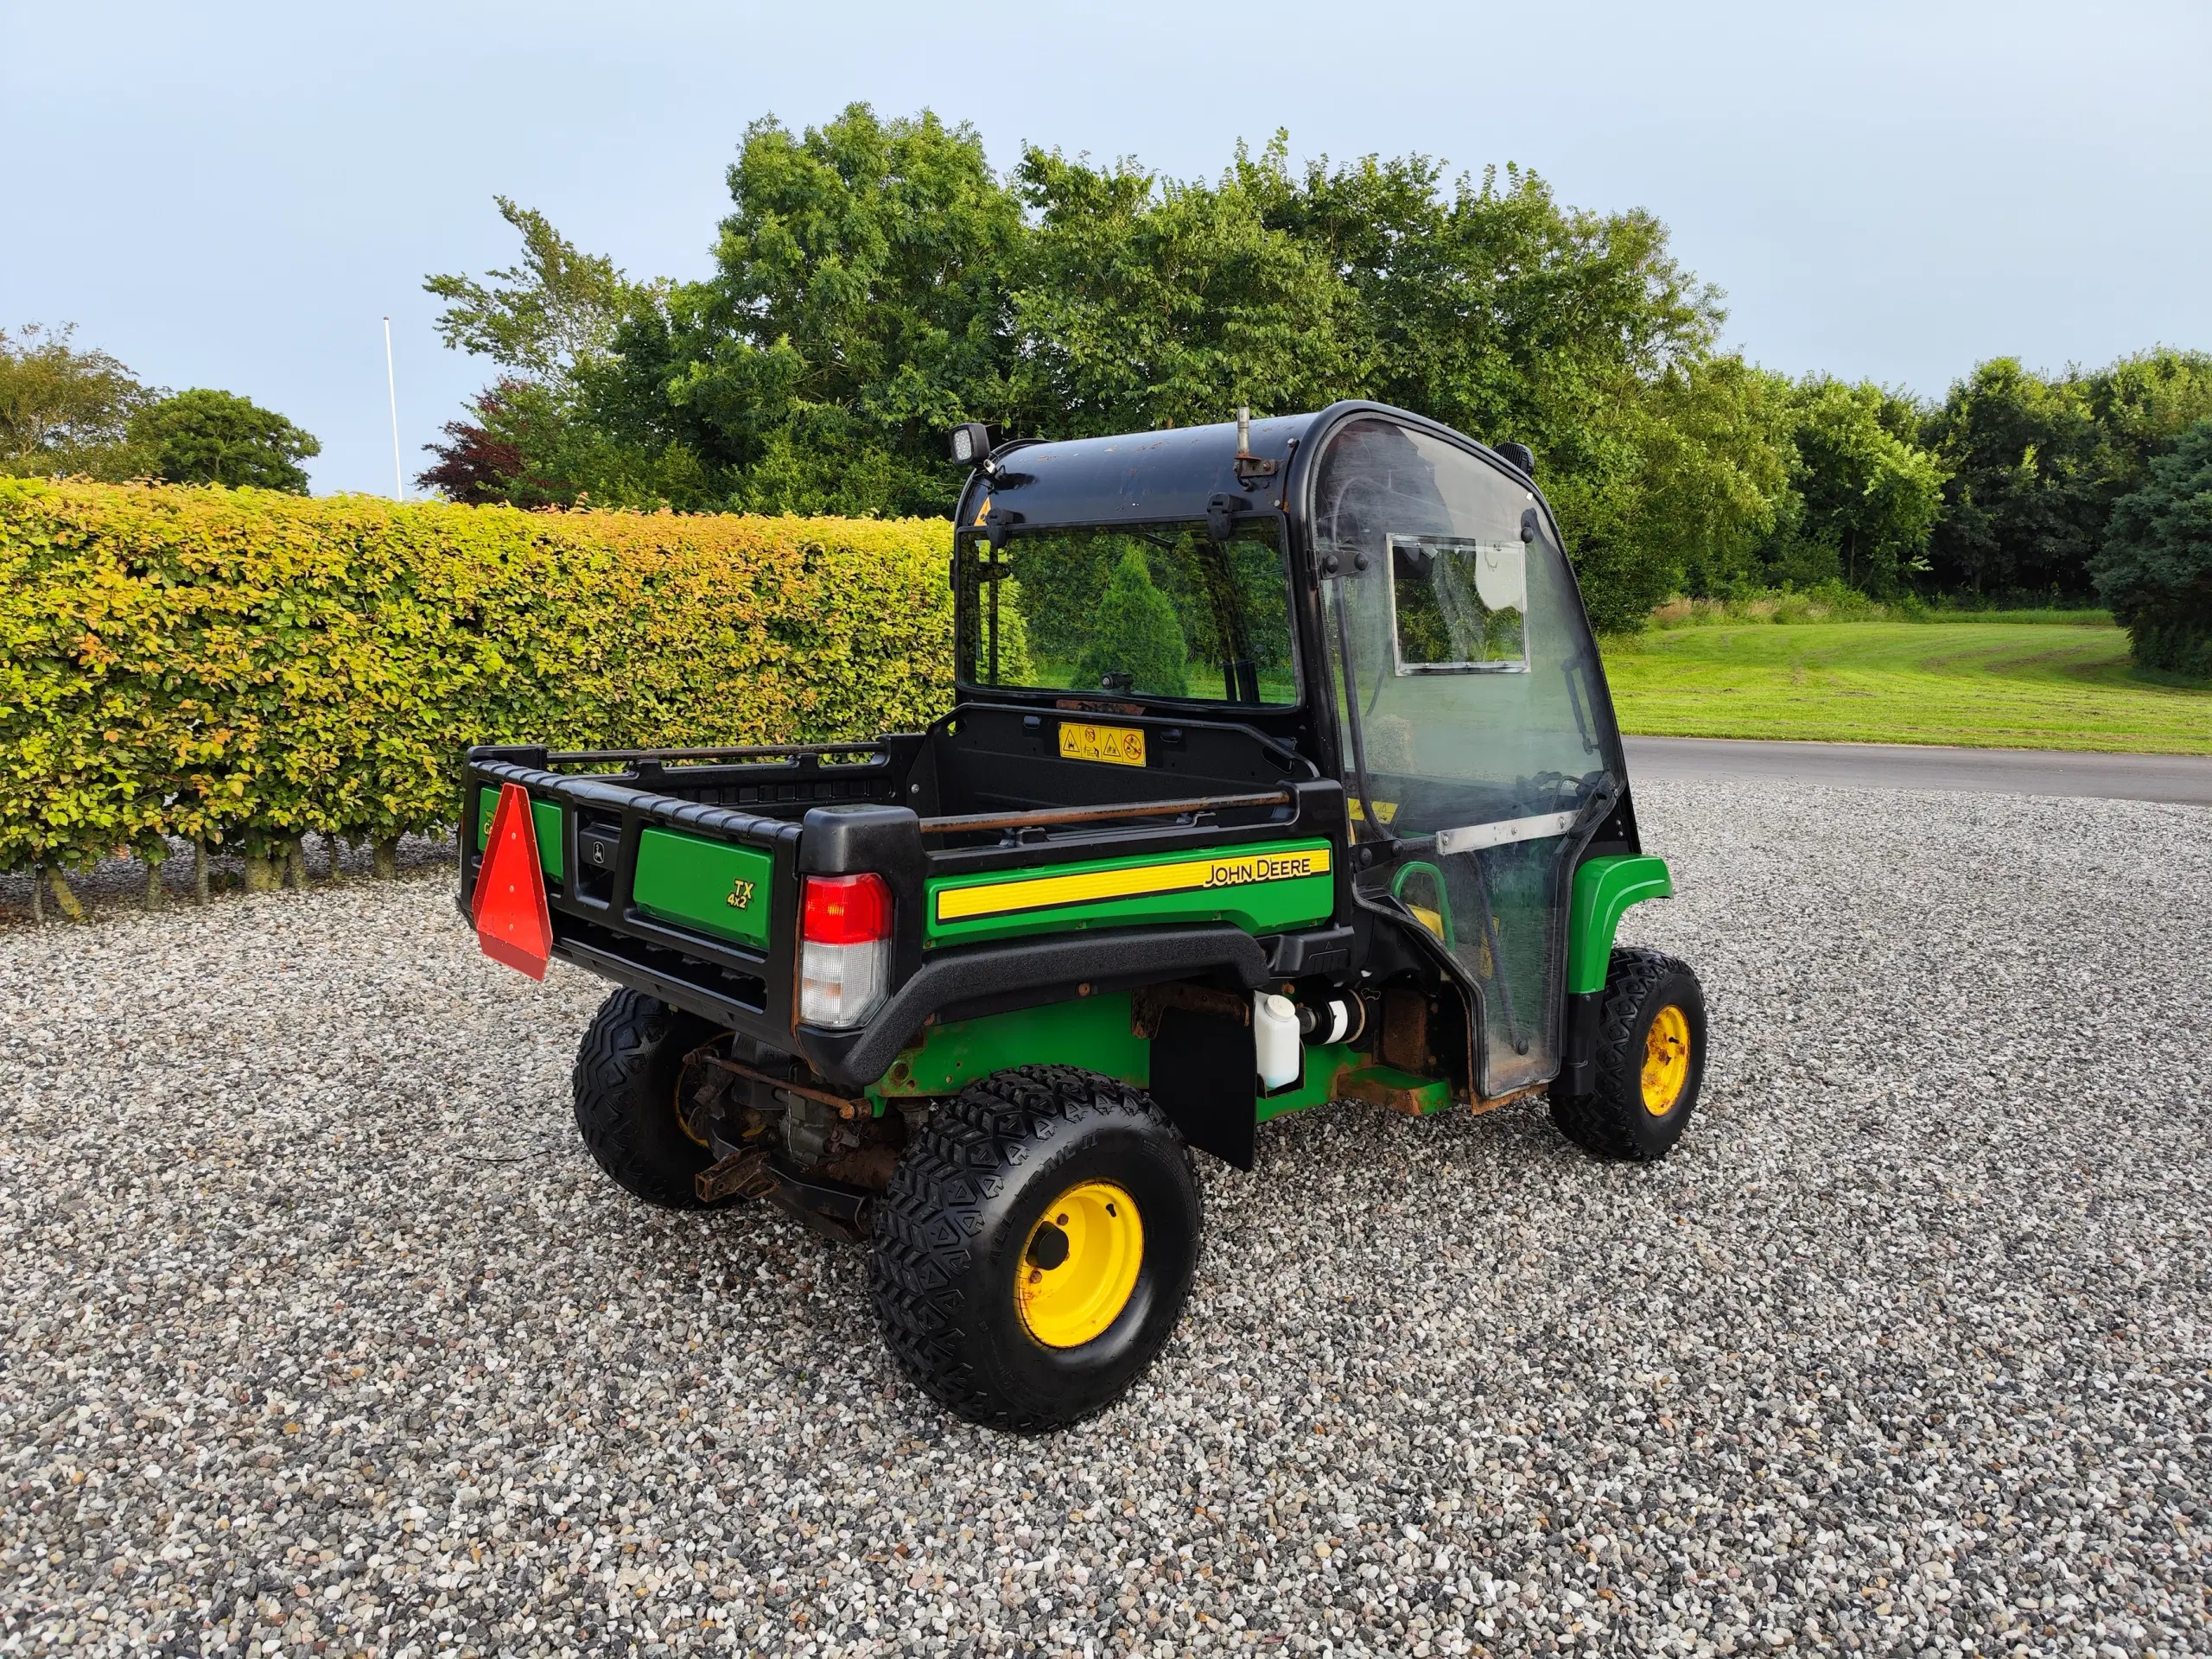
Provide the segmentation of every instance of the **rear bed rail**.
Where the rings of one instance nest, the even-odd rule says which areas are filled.
[[[515,747],[472,749],[465,766],[459,907],[470,915],[492,812],[504,787],[519,788],[530,799],[556,956],[737,1031],[776,1052],[798,1054],[841,1089],[866,1086],[927,1020],[1088,995],[1164,977],[1215,973],[1247,989],[1274,972],[1319,970],[1343,958],[1351,909],[1341,785],[1310,777],[1261,788],[1063,807],[920,817],[906,799],[934,805],[937,786],[923,737],[879,742],[752,749],[566,752]],[[798,1021],[804,877],[875,873],[890,887],[893,935],[885,1005],[859,1027],[837,1031]]]
[[[470,756],[461,809],[461,909],[470,913],[488,817],[486,804],[506,784],[522,787],[532,802],[556,953],[601,969],[620,964],[661,980],[690,982],[715,999],[717,1016],[741,1012],[787,1044],[792,1022],[790,941],[795,932],[800,823],[652,790],[633,779],[600,773],[564,773],[478,753]],[[656,855],[644,862],[645,893],[639,892],[642,851]]]

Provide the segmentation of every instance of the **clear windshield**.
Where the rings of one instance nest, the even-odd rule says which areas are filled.
[[[995,554],[982,535],[964,535],[958,544],[962,679],[983,687],[1095,692],[1246,704],[1294,704],[1299,697],[1288,607],[1289,588],[1279,520],[1264,517],[1240,519],[1227,543],[1215,542],[1204,522],[1014,531]]]
[[[1618,749],[1592,640],[1568,567],[1531,492],[1503,472],[1430,435],[1380,417],[1351,421],[1328,437],[1313,488],[1316,555],[1338,573],[1323,585],[1333,697],[1348,758],[1346,788],[1356,794],[1363,771],[1368,801],[1357,833],[1389,850],[1356,879],[1360,902],[1408,917],[1437,939],[1473,992],[1479,1014],[1482,1091],[1493,1097],[1544,1081],[1557,1073],[1568,870],[1580,834],[1619,787]]]
[[[1379,817],[1397,835],[1433,832],[1497,819],[1573,811],[1609,783],[1618,753],[1596,675],[1596,653],[1564,556],[1552,542],[1533,494],[1499,471],[1427,435],[1380,419],[1356,421],[1332,435],[1314,487],[1316,553],[1335,556],[1344,575],[1324,588],[1344,734],[1359,732]]]

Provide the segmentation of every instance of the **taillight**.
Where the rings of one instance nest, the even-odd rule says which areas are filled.
[[[882,1003],[887,990],[892,950],[893,910],[888,887],[880,875],[872,873],[836,876],[808,876],[804,879],[801,928],[799,1020],[833,1028],[848,1028],[862,1023]]]

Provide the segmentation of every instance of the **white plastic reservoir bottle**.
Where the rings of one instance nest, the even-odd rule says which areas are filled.
[[[1301,1071],[1301,1038],[1294,1005],[1287,998],[1276,994],[1255,993],[1253,1019],[1257,1071],[1265,1090],[1272,1091],[1295,1082]]]

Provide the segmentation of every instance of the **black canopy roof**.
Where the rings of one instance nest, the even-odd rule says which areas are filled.
[[[975,524],[986,503],[1016,512],[1026,525],[1198,519],[1215,494],[1240,495],[1261,510],[1285,504],[1294,460],[1311,456],[1311,439],[1352,416],[1376,414],[1468,447],[1518,477],[1522,475],[1486,447],[1436,422],[1400,409],[1364,400],[1344,400],[1319,411],[1254,419],[1249,423],[1249,454],[1277,463],[1274,472],[1240,481],[1233,464],[1237,453],[1237,427],[1234,422],[1084,439],[1027,443],[997,451],[1001,465],[995,479],[975,473],[963,494],[957,519],[963,526]]]
[[[1092,524],[1133,519],[1195,519],[1204,517],[1209,499],[1217,493],[1237,494],[1270,507],[1280,498],[1294,441],[1316,424],[1321,413],[1252,419],[1249,429],[1250,454],[1278,462],[1274,474],[1240,483],[1232,465],[1237,449],[1235,423],[1027,445],[1001,453],[1001,474],[995,483],[976,474],[962,501],[961,523],[972,523],[987,496],[995,505],[1020,512],[1022,524]]]

